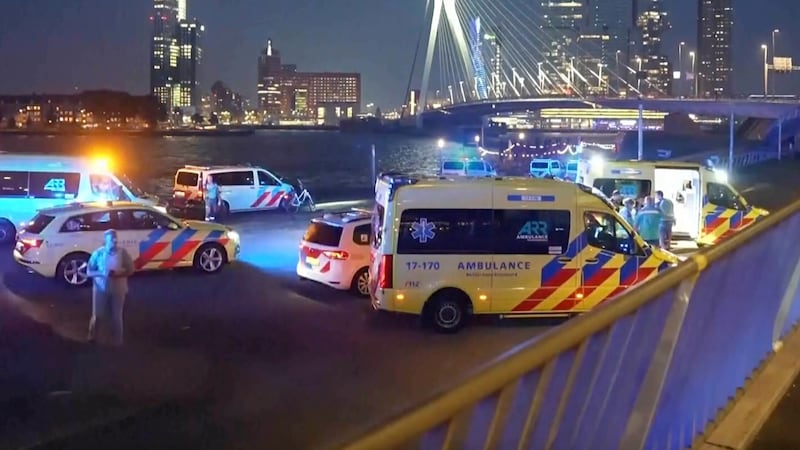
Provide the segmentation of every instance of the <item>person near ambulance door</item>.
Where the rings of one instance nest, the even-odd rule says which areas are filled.
[[[671,250],[672,233],[675,222],[674,205],[672,201],[664,197],[664,192],[659,190],[656,193],[657,206],[662,215],[659,230],[660,247],[666,250]]]
[[[610,200],[617,210],[621,210],[619,209],[622,208],[623,204],[623,197],[619,190],[614,190],[611,195]]]
[[[636,209],[636,201],[632,198],[628,198],[624,200],[622,209],[619,214],[633,227],[635,223]]]
[[[634,226],[637,231],[644,240],[651,245],[656,246],[660,246],[659,233],[662,217],[662,213],[656,206],[652,196],[646,196],[644,206],[637,212],[634,222]]]
[[[211,175],[208,175],[205,181],[204,189],[205,209],[205,220],[210,221],[215,220],[220,201],[219,187],[216,183]]]
[[[115,230],[107,230],[104,234],[104,245],[93,252],[90,258],[87,269],[87,275],[93,279],[92,304],[92,314],[89,325],[88,342],[95,342],[98,335],[98,326],[103,334],[110,334],[110,344],[118,346],[123,344],[123,310],[128,288],[127,278],[133,274],[135,270],[134,262],[128,252],[124,248],[117,246],[117,234]]]

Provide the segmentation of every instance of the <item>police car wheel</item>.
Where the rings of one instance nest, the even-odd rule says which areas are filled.
[[[367,268],[361,268],[355,275],[351,283],[351,290],[356,294],[366,297],[370,296],[369,283],[369,273]]]
[[[222,270],[225,263],[225,250],[219,244],[206,244],[197,251],[194,258],[194,267],[201,272],[209,274],[217,273]]]
[[[59,281],[71,287],[84,287],[90,285],[90,280],[86,273],[88,268],[89,256],[90,255],[80,253],[68,255],[59,262],[57,270],[57,276]]]
[[[433,326],[436,331],[444,333],[454,333],[459,331],[463,326],[466,313],[466,309],[464,303],[456,296],[447,295],[433,299],[426,309],[427,321]]]
[[[9,221],[4,219],[0,219],[0,244],[3,244],[13,242],[16,236],[16,230],[13,224]]]

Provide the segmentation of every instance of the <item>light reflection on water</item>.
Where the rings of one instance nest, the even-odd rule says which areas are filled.
[[[324,131],[257,131],[254,135],[229,137],[175,137],[157,138],[122,136],[0,136],[0,150],[8,152],[23,152],[106,155],[119,165],[119,171],[126,173],[149,191],[161,196],[170,196],[175,171],[186,164],[202,165],[221,164],[249,164],[262,166],[292,181],[301,178],[318,201],[327,201],[370,196],[374,186],[371,163],[371,144],[376,145],[376,171],[395,171],[432,174],[436,172],[440,155],[436,139],[391,135],[356,135]],[[447,145],[446,152],[473,156],[475,148],[462,149],[461,145],[453,143]]]

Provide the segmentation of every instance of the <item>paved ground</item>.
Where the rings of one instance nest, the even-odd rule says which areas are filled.
[[[205,277],[189,271],[147,274],[134,277],[126,314],[127,348],[114,352],[82,344],[89,313],[89,293],[81,290],[66,291],[51,282],[25,273],[13,264],[7,250],[0,253],[0,393],[0,448],[19,448],[61,433],[74,432],[76,425],[111,423],[37,448],[79,449],[86,448],[264,448],[285,450],[314,448],[345,438],[452,385],[503,352],[551,327],[555,322],[509,322],[481,321],[455,336],[443,336],[420,330],[413,319],[379,319],[370,312],[366,300],[311,284],[298,282],[293,273],[298,241],[308,217],[264,214],[238,217],[232,222],[243,238],[243,260],[215,276]],[[800,177],[792,176],[800,165],[795,162],[787,166],[766,165],[754,173],[739,176],[734,180],[756,205],[774,209],[783,205],[800,189]]]

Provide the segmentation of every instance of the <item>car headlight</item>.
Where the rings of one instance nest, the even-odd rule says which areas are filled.
[[[228,239],[237,243],[240,242],[240,237],[237,231],[228,231],[227,234]]]

